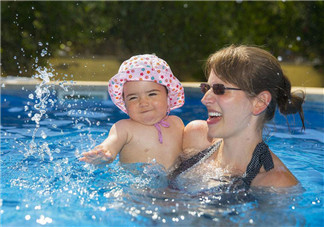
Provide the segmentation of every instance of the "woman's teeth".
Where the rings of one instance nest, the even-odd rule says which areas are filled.
[[[209,112],[208,115],[210,117],[218,117],[222,116],[222,114],[218,112]]]

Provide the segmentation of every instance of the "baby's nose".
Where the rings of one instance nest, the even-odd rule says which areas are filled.
[[[148,102],[147,98],[140,98],[140,103],[139,101],[140,106],[147,106],[148,104]]]

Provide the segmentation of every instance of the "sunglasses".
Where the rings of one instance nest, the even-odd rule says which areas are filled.
[[[229,90],[241,90],[243,89],[235,88],[225,87],[224,84],[213,84],[211,87],[209,84],[205,83],[201,83],[200,86],[202,93],[204,94],[212,87],[214,94],[218,95],[222,95],[224,94],[226,89]]]

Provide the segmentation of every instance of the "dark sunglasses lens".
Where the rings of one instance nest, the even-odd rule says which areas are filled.
[[[223,95],[225,92],[225,86],[222,84],[214,84],[213,87],[213,92],[217,95]]]
[[[201,90],[201,91],[204,95],[210,88],[211,87],[207,84],[202,83],[200,86]]]

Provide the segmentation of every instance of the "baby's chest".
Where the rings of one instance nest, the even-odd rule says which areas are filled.
[[[182,146],[182,132],[179,130],[175,130],[170,128],[166,128],[160,127],[160,130],[158,130],[153,126],[149,126],[151,127],[142,127],[141,130],[132,131],[130,132],[129,141],[128,141],[131,146],[143,146],[153,148],[159,148],[157,147],[165,148],[169,148],[169,146],[173,146],[175,144],[181,144]]]
[[[125,163],[144,162],[152,163],[156,162],[160,163],[164,163],[165,158],[169,158],[171,156],[172,158],[171,152],[166,149],[161,148],[161,146],[156,146],[155,147],[153,143],[143,144],[139,144],[135,143],[133,144],[129,144],[123,148],[119,155],[120,161]]]

